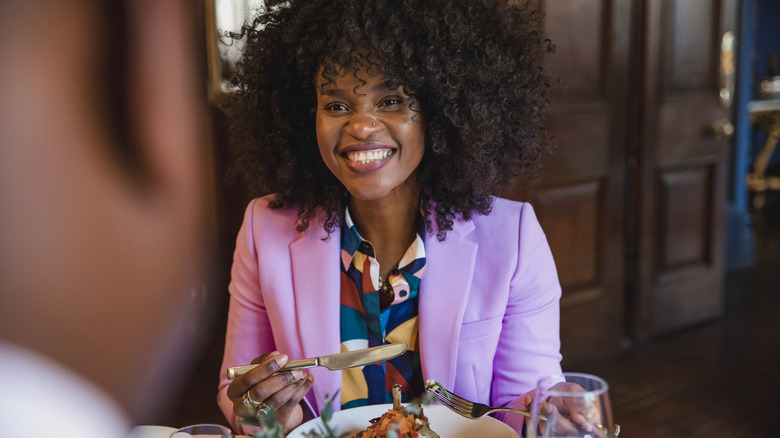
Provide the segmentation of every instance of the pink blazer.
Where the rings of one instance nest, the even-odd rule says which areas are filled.
[[[540,377],[560,372],[559,305],[561,291],[551,251],[533,210],[529,204],[496,198],[490,215],[476,215],[470,220],[457,220],[443,242],[433,234],[425,238],[426,270],[420,286],[419,319],[419,348],[424,378],[435,380],[458,395],[495,406],[523,406],[523,395],[533,389]],[[263,353],[278,350],[296,359],[339,352],[340,242],[338,229],[328,240],[320,222],[313,222],[303,234],[295,230],[297,209],[269,210],[266,197],[250,202],[238,235],[229,289],[231,296],[225,349],[218,395],[219,405],[236,430],[241,431],[226,392],[226,367],[247,364]],[[314,387],[306,399],[316,414],[323,406],[325,396],[336,394],[341,387],[341,373],[315,367],[309,370],[315,377]],[[523,417],[507,415],[502,419],[519,430]],[[337,394],[334,408],[338,410],[341,402]]]

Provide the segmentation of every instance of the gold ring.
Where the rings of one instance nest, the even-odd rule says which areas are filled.
[[[244,392],[242,399],[245,406],[250,408],[257,409],[262,405],[258,402],[252,399],[250,394],[248,390],[245,394]]]
[[[268,413],[270,408],[265,402],[260,402],[258,408],[256,409],[258,409],[255,415],[256,419],[261,422],[264,421],[264,420]]]

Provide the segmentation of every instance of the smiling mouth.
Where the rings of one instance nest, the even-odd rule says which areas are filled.
[[[375,149],[377,150],[358,151],[343,153],[342,156],[353,163],[366,164],[376,161],[382,160],[392,155],[396,151],[393,149]]]

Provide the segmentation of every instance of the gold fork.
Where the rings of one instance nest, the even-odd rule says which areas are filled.
[[[515,413],[529,417],[532,415],[529,411],[510,408],[496,407],[496,408],[483,404],[470,401],[454,394],[446,390],[438,384],[428,385],[427,392],[435,396],[439,402],[461,416],[472,419],[480,418],[489,413],[494,412],[506,412]],[[538,416],[540,420],[547,420],[544,415]]]
[[[510,408],[495,408],[484,404],[472,402],[444,389],[441,385],[434,383],[427,386],[426,391],[436,397],[439,402],[461,416],[471,419],[475,419],[480,418],[491,412],[506,412],[515,413],[529,417],[532,415],[529,411]],[[612,437],[618,437],[621,429],[619,425],[615,423]],[[547,416],[538,414],[537,418],[542,421],[547,421]],[[597,423],[594,427],[606,431],[606,428]]]

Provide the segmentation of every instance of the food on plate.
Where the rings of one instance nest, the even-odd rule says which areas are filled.
[[[389,410],[377,419],[371,420],[371,425],[366,429],[356,434],[352,438],[396,437],[399,438],[439,438],[439,435],[432,431],[429,426],[428,418],[424,415],[423,410],[421,405],[408,405],[404,408],[401,404],[401,400],[400,385],[394,385],[393,390],[393,408]]]

